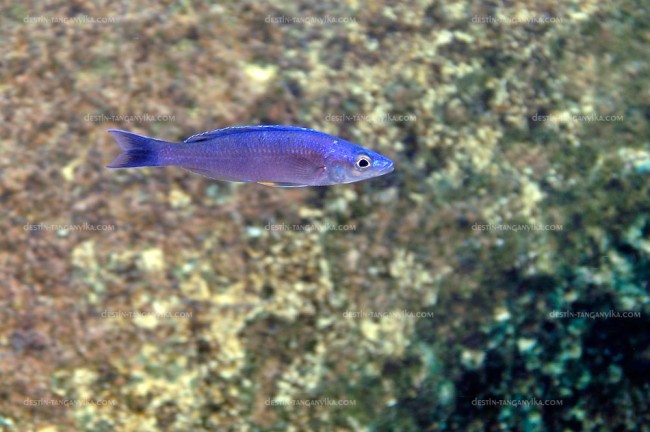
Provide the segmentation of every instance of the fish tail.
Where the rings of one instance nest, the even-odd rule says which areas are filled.
[[[163,166],[164,164],[160,155],[162,146],[169,143],[123,130],[111,129],[108,131],[123,150],[107,168],[116,169],[157,166]]]

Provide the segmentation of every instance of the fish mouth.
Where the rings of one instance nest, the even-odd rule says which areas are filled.
[[[376,161],[374,165],[377,170],[377,175],[382,175],[387,174],[393,171],[394,171],[394,164],[392,161],[388,160],[384,160],[380,161]]]

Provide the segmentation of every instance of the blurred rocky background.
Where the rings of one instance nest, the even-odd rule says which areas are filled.
[[[294,2],[291,6],[251,1],[210,5],[203,2],[2,1],[0,16],[0,431],[83,431],[460,430],[649,430],[650,348],[649,318],[650,14],[646,1],[452,1]],[[396,161],[396,173],[373,181],[333,187],[287,190],[211,181],[173,167],[114,172],[104,168],[119,151],[106,129],[121,128],[176,142],[204,130],[243,124],[294,124],[321,130],[380,151]],[[512,227],[553,225],[553,229],[523,231]],[[311,406],[286,405],[287,401],[309,401]],[[487,224],[511,227],[508,231],[485,228]]]

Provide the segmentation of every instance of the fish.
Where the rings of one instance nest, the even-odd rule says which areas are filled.
[[[107,168],[112,169],[122,169],[148,167],[177,166],[193,173],[217,180],[236,182],[253,182],[272,187],[292,187],[325,186],[356,182],[388,174],[394,170],[394,164],[392,160],[378,153],[340,138],[304,127],[277,125],[258,125],[254,126],[234,126],[192,135],[181,143],[170,142],[118,129],[107,130],[123,150]]]

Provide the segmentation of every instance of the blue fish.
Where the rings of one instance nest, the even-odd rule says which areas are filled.
[[[182,143],[169,142],[117,129],[108,130],[123,150],[107,168],[115,169],[169,166],[178,166],[188,171],[218,180],[241,182],[254,182],[269,186],[284,187],[324,186],[355,182],[387,174],[394,170],[394,164],[390,159],[378,153],[336,137],[306,128],[276,125],[230,127],[207,132],[191,136]]]

